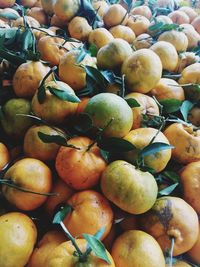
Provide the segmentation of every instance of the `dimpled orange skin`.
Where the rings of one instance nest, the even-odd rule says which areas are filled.
[[[29,257],[30,257],[37,239],[37,231],[36,227],[31,219],[26,215],[22,213],[18,212],[10,212],[0,216],[0,234],[1,238],[0,251],[0,267],[24,267],[28,261]]]
[[[0,143],[0,171],[2,170],[4,166],[8,163],[10,158],[8,149],[7,148],[3,143]]]
[[[168,196],[164,197],[158,198],[151,210],[146,213],[142,215],[140,223],[141,223],[143,229],[157,240],[161,247],[163,251],[171,247],[171,238],[174,237],[174,245],[173,256],[177,256],[190,250],[194,245],[197,240],[199,232],[199,225],[198,216],[194,209],[186,202],[181,198]]]
[[[196,161],[200,161],[200,130],[195,131],[193,130],[193,126],[187,127],[180,123],[174,123],[167,127],[163,133],[167,138],[169,140],[170,144],[174,146],[172,150],[172,158],[180,163],[185,164]]]
[[[80,237],[84,233],[92,234],[93,235],[103,227],[105,227],[105,231],[101,239],[102,240],[107,236],[111,229],[113,221],[113,212],[108,201],[104,196],[97,192],[93,190],[86,190],[79,192],[75,193],[66,203],[72,207],[72,211],[68,214],[64,220],[64,223],[69,231],[73,235],[71,236],[76,236]]]
[[[100,259],[92,253],[89,255],[88,260],[84,263],[79,263],[78,261],[78,257],[74,256],[75,249],[70,240],[61,244],[54,249],[47,259],[45,263],[45,267],[115,267],[115,264],[109,252],[107,251],[106,251],[109,261],[110,259],[110,264]],[[86,251],[87,243],[84,239],[76,239],[77,244],[81,251],[84,252]]]
[[[42,63],[38,61],[34,62],[33,61],[29,61],[29,62],[21,64],[17,69],[14,75],[13,80],[13,88],[15,92],[18,97],[31,98],[34,94],[38,88],[41,81],[44,77],[50,70],[50,68]],[[51,81],[51,76],[47,79]]]
[[[36,159],[30,158],[25,158],[18,161],[8,169],[4,176],[4,179],[11,179],[16,185],[35,192],[44,193],[49,193],[51,189],[52,183],[52,174],[50,169],[41,161]],[[22,210],[33,210],[37,208],[43,204],[47,200],[47,196],[38,195],[29,193],[26,193],[8,186],[4,185],[2,187],[2,192],[7,200],[18,208]]]
[[[95,143],[87,152],[88,147],[93,141],[86,137],[73,137],[67,142],[70,144],[75,146],[80,149],[68,147],[61,147],[57,155],[56,160],[56,169],[60,178],[61,178],[71,187],[77,190],[81,190],[90,188],[96,185],[98,182],[101,174],[106,167],[106,163],[100,154],[100,150]]]

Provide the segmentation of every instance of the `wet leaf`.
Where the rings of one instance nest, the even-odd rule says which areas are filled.
[[[173,146],[165,143],[160,142],[157,142],[153,143],[149,145],[148,145],[140,151],[140,156],[143,157],[156,153],[161,151],[170,149],[174,148]]]
[[[59,135],[50,135],[40,132],[38,132],[38,134],[39,138],[43,141],[41,142],[48,143],[54,143],[61,146],[66,146],[67,144],[67,142],[65,138]]]
[[[131,108],[138,107],[140,107],[140,104],[137,102],[138,101],[133,98],[127,98],[129,99],[125,99],[128,104]]]
[[[92,57],[96,57],[97,55],[98,49],[96,45],[92,43],[93,44],[90,44],[88,51]]]
[[[175,99],[167,99],[163,100],[160,100],[159,102],[163,107],[163,112],[168,114],[171,113],[178,111],[180,109],[182,102],[182,101]]]
[[[91,66],[83,66],[83,67],[85,70],[87,75],[97,84],[101,87],[105,89],[107,84],[108,84],[108,83],[104,76],[98,69]]]
[[[38,89],[37,93],[37,97],[40,104],[42,104],[44,101],[46,97],[46,89],[44,83],[41,83],[41,84]]]
[[[169,186],[165,188],[160,191],[159,190],[159,194],[158,192],[159,196],[167,196],[171,194],[179,184],[180,183],[176,183],[174,184]]]
[[[74,103],[80,103],[81,101],[76,95],[71,93],[66,90],[61,90],[53,87],[47,86],[47,88],[51,93],[52,94],[58,98],[64,101],[66,101]]]
[[[31,31],[28,27],[22,34],[21,39],[22,46],[22,50],[28,50],[28,48],[33,47],[33,36]]]
[[[110,153],[107,151],[100,149],[100,153],[104,160],[105,160],[108,164],[109,160]]]
[[[190,100],[185,100],[182,104],[180,108],[180,111],[185,121],[187,122],[189,120],[187,120],[189,112],[193,107],[195,104],[189,101]]]
[[[100,148],[101,149],[105,151],[114,152],[126,152],[131,151],[136,149],[136,148],[133,144],[126,140],[121,138],[111,137],[109,138],[103,138],[99,140],[98,140],[97,144]]]
[[[53,219],[53,224],[60,224],[71,211],[73,209],[68,205],[66,203],[65,207],[58,212],[56,214]]]

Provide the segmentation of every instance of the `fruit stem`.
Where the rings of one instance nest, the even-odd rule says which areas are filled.
[[[5,185],[18,190],[24,192],[38,195],[47,196],[57,196],[60,194],[56,193],[43,193],[32,191],[28,189],[26,189],[22,187],[18,186],[11,181],[12,180],[4,179],[0,179],[0,184]]]

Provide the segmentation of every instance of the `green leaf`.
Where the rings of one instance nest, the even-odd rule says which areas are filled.
[[[96,232],[94,236],[98,239],[102,239],[101,238],[103,235],[106,229],[107,228],[103,227],[98,231]]]
[[[15,36],[19,29],[13,28],[8,28],[10,29],[4,28],[0,28],[0,37],[4,35],[5,35],[6,40],[7,39],[10,39],[14,37],[15,37]]]
[[[85,70],[87,75],[96,83],[101,87],[105,89],[108,84],[108,83],[104,76],[98,69],[91,66],[83,66],[83,67]]]
[[[182,101],[175,99],[163,99],[165,100],[160,100],[159,102],[163,107],[163,112],[168,114],[171,113],[178,111],[181,106],[182,102]]]
[[[97,46],[93,43],[91,44],[90,45],[88,50],[90,54],[92,57],[96,57],[97,55],[98,50]]]
[[[111,152],[126,152],[131,151],[136,149],[136,148],[133,144],[126,140],[121,138],[113,137],[109,137],[111,138],[103,138],[99,140],[98,139],[97,145],[98,145],[100,149]]]
[[[38,89],[37,93],[37,97],[40,104],[42,104],[44,101],[46,97],[46,91],[44,83],[41,83],[41,84]]]
[[[174,184],[169,186],[165,188],[160,191],[159,190],[159,194],[158,192],[159,196],[166,196],[170,195],[179,184],[180,183],[176,183]]]
[[[82,47],[78,50],[80,51],[76,58],[76,63],[78,64],[82,61],[83,61],[87,54],[88,54],[85,48],[83,47]]]
[[[19,18],[20,16],[14,13],[10,12],[5,12],[4,10],[3,14],[1,11],[0,16],[0,18],[4,18],[10,20],[15,20]]]
[[[137,102],[138,101],[133,98],[127,98],[129,99],[125,99],[128,104],[131,108],[138,107],[140,107],[140,104]]]
[[[74,103],[80,103],[81,101],[76,95],[71,93],[66,90],[61,90],[53,87],[47,86],[47,88],[50,92],[52,94],[58,98],[64,101],[66,101]]]
[[[140,152],[140,156],[143,157],[156,153],[161,151],[170,149],[174,148],[173,146],[165,143],[160,142],[156,142],[151,144],[143,148]]]
[[[107,151],[100,149],[100,153],[104,160],[108,163],[109,161],[109,157],[110,153]]]
[[[41,142],[48,143],[54,143],[61,146],[66,146],[67,144],[67,142],[65,138],[59,135],[50,135],[40,132],[38,132],[38,134],[39,138],[43,141]]]
[[[155,31],[160,30],[160,29],[164,24],[164,23],[160,21],[161,22],[155,22],[153,25],[149,26],[148,31]]]
[[[53,224],[60,224],[71,211],[73,209],[68,205],[66,204],[64,208],[58,212],[56,214],[53,219]]]
[[[22,48],[23,52],[25,50],[29,50],[27,49],[33,46],[33,36],[31,31],[28,27],[22,34],[21,38]]]
[[[109,264],[111,264],[111,263],[107,255],[106,250],[103,244],[99,239],[98,241],[98,238],[89,234],[83,234],[84,239],[86,240],[89,246],[97,257],[105,261]]]
[[[76,123],[74,127],[75,129],[81,133],[84,133],[90,130],[93,126],[93,122],[91,117],[86,113],[80,113],[78,116],[77,120],[76,118]]]
[[[172,171],[164,171],[162,174],[171,180],[176,183],[179,183],[180,182],[180,178],[178,174]]]
[[[189,100],[185,100],[182,104],[180,108],[180,111],[183,117],[186,122],[188,121],[187,118],[190,110],[193,108],[194,104],[195,103],[190,102]]]

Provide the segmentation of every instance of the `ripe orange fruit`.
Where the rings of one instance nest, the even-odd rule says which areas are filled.
[[[106,1],[96,0],[98,1],[94,1],[93,0],[92,5],[96,11],[99,16],[103,18],[104,15],[109,7],[108,3]]]
[[[192,267],[192,266],[184,261],[180,260],[176,260],[175,263],[173,263],[172,267]],[[170,267],[169,263],[168,265],[167,263],[166,267]]]
[[[193,20],[191,24],[200,35],[200,15],[198,16]]]
[[[70,21],[76,14],[78,11],[80,7],[80,3],[79,0],[57,0],[53,6],[53,9],[56,15],[57,16],[62,20]]]
[[[158,101],[166,99],[176,99],[182,101],[185,99],[184,91],[182,87],[174,80],[169,78],[161,78],[160,80],[152,90],[150,91],[151,95],[155,96]]]
[[[34,18],[30,16],[25,16],[26,19],[29,26],[29,27],[40,28],[40,23]],[[12,27],[24,27],[24,21],[22,17],[20,17],[18,18],[12,22]]]
[[[199,229],[199,225],[197,213],[195,212],[193,208],[182,199],[177,197],[168,197],[162,197],[157,200],[152,209],[142,216],[141,223],[144,230],[155,238],[158,242],[163,250],[170,249],[171,243],[171,238],[174,238],[174,246],[173,255],[176,256],[181,254],[190,250],[195,243],[198,237]]]
[[[38,132],[41,132],[48,135],[58,135],[58,132],[50,127],[45,125],[41,125],[37,126],[35,125],[28,129],[28,130],[25,135],[24,140],[23,149],[24,147],[24,152],[27,157],[35,158],[40,160],[43,161],[54,160],[56,157],[57,153],[59,149],[59,145],[52,143],[48,144],[43,142],[38,136]]]
[[[179,8],[179,11],[181,11],[185,12],[188,16],[190,20],[190,24],[198,15],[198,12],[197,14],[196,10],[189,6],[183,6]]]
[[[94,44],[96,45],[98,49],[104,46],[114,39],[113,35],[106,29],[104,28],[97,28],[95,29],[90,32],[88,40],[90,44]]]
[[[187,203],[191,205],[198,214],[200,214],[200,193],[199,195],[200,189],[200,161],[196,161],[198,162],[193,162],[188,164],[181,170],[180,175],[181,182],[183,190],[183,198]]]
[[[12,165],[7,171],[4,176],[4,180],[9,180],[17,186],[34,192],[41,193],[49,193],[51,189],[52,183],[52,174],[50,169],[44,163],[39,160],[31,158],[26,158],[19,160]],[[14,205],[18,208],[22,210],[34,210],[40,206],[46,201],[47,197],[42,195],[37,195],[32,193],[24,192],[6,185],[2,185],[2,192],[5,197],[10,203]]]
[[[189,23],[190,21],[190,19],[188,15],[184,12],[180,10],[176,10],[172,12],[168,15],[169,17],[174,22],[172,23],[180,24],[178,25],[185,23]]]
[[[66,241],[66,237],[63,232],[55,231],[50,231],[46,233],[39,242],[33,252],[29,260],[28,265],[27,267],[43,267],[45,266],[45,262],[48,256],[51,254],[52,250],[62,243]]]
[[[74,193],[74,190],[67,185],[64,181],[59,178],[53,185],[52,188],[52,192],[59,194],[55,196],[49,196],[46,201],[44,205],[45,210],[50,217],[52,217],[53,216],[58,205],[63,203],[67,201]]]
[[[125,99],[129,99],[133,98],[134,99],[138,102],[140,106],[138,107],[134,107],[132,108],[133,116],[133,122],[132,129],[136,129],[142,127],[143,117],[144,115],[154,116],[159,116],[159,109],[157,104],[155,100],[151,97],[147,95],[139,93],[133,92],[125,96]]]
[[[126,25],[128,18],[128,14],[125,8],[123,7],[119,4],[113,4],[109,6],[109,7],[105,13],[103,17],[103,21],[106,27],[109,28],[120,24],[125,25]]]
[[[56,0],[41,0],[41,3],[42,7],[47,14],[49,15],[53,15],[54,11],[53,12],[53,7],[56,2]]]
[[[131,109],[125,100],[119,96],[112,93],[100,93],[100,94],[93,96],[89,101],[84,111],[86,113],[92,118],[94,126],[102,128],[106,127],[103,133],[106,137],[122,137],[126,135],[130,130],[132,126],[133,122],[133,117]]]
[[[77,106],[78,108],[78,103],[74,103],[69,101],[60,99],[49,92],[48,87],[52,88],[51,87],[56,89],[65,91],[67,93],[75,96],[75,93],[71,87],[67,84],[63,82],[59,81],[51,81],[45,83],[46,95],[45,99],[43,103],[39,103],[38,97],[36,92],[32,99],[32,109],[34,113],[34,114],[50,123],[58,124],[63,123],[74,115],[76,114]]]
[[[110,42],[106,45],[99,49],[98,53],[97,54],[97,64],[99,68],[104,69],[109,69],[113,70],[116,69],[120,69],[125,59],[132,55],[133,51],[131,47],[128,42],[122,39],[118,38]],[[113,58],[112,59],[112,60],[109,59]]]
[[[44,77],[50,70],[50,68],[39,61],[29,61],[29,62],[21,64],[17,69],[14,75],[13,80],[13,88],[15,92],[15,94],[19,97],[29,98],[33,97],[34,94],[38,88],[41,81]],[[48,76],[48,81],[52,79],[51,75],[49,78]]]
[[[20,267],[26,266],[27,263],[30,257],[37,239],[37,231],[36,227],[31,219],[26,215],[22,213],[18,212],[10,212],[0,216],[0,234],[1,238],[0,247],[0,266],[3,267],[19,266]]]
[[[198,238],[197,240],[193,247],[188,251],[188,254],[189,256],[192,260],[193,261],[197,264],[200,264],[200,252],[199,254],[200,248],[200,230],[199,233]],[[199,226],[200,228],[200,225]]]
[[[131,8],[130,14],[135,15],[140,15],[145,17],[150,20],[152,16],[152,14],[151,10],[148,6],[142,5],[143,6],[138,6],[133,8],[132,10]]]
[[[146,128],[139,128],[131,131],[123,138],[126,140],[132,143],[136,148],[140,150],[147,146],[151,142],[152,138],[156,137],[153,142],[153,143],[158,142],[169,144],[168,140],[162,132],[158,132],[158,130],[153,128],[148,127]],[[168,150],[162,150],[153,154],[144,157],[144,161],[145,165],[155,170],[155,172],[159,172],[163,170],[165,168],[171,157],[171,149],[166,149]],[[138,152],[136,151],[125,152],[125,159],[126,159],[131,162],[135,162],[136,161],[138,156]]]
[[[50,25],[56,27],[61,28],[66,27],[67,23],[68,24],[67,20],[60,19],[59,17],[54,14],[51,18],[50,23]]]
[[[195,107],[191,109],[189,113],[188,118],[189,122],[190,122],[194,125],[198,127],[199,125],[200,127],[200,109],[199,107]]]
[[[7,1],[3,0],[0,0],[0,8],[5,8],[12,7],[15,3],[17,1],[13,0],[5,0]]]
[[[149,25],[150,27],[150,22],[145,16],[137,15],[130,15],[127,22],[126,26],[130,27],[132,29],[136,36],[138,36],[139,35],[147,32]]]
[[[102,175],[101,182],[101,187],[102,191],[107,198],[117,206],[123,210],[132,214],[140,214],[145,212],[152,207],[156,200],[158,188],[156,182],[154,178],[150,173],[141,171],[134,166],[127,162],[122,160],[118,160],[109,164],[105,170]]]
[[[132,44],[135,39],[135,34],[132,29],[127,26],[122,25],[118,25],[116,26],[115,26],[109,29],[109,31],[113,36],[115,38],[120,38],[126,41],[130,44]]]
[[[196,63],[192,64],[183,69],[182,74],[181,72],[181,77],[178,82],[180,83],[178,84],[184,84],[193,83],[197,84],[200,83],[200,63]]]
[[[69,22],[68,26],[68,30],[71,37],[82,41],[87,41],[90,33],[92,31],[92,27],[89,24],[86,18],[80,17],[81,16],[76,16]]]
[[[94,141],[86,137],[77,136],[72,138],[68,142],[69,144],[74,146],[78,148],[66,147],[62,147],[60,148],[56,158],[56,169],[60,178],[61,178],[71,187],[78,190],[88,189],[94,186],[98,183],[100,176],[106,166],[106,163],[100,154],[100,150],[95,143],[88,151],[89,147]]]
[[[199,34],[194,28],[191,24],[182,24],[181,27],[183,28],[183,32],[184,32],[188,39],[188,49],[191,50],[193,48],[198,47],[198,44],[200,40],[200,36]]]
[[[155,239],[151,236],[143,231],[135,230],[131,230],[125,232],[116,239],[113,245],[111,254],[114,260],[117,267],[130,267],[134,266],[151,267],[165,267],[165,259],[161,249],[159,245]]]
[[[200,161],[200,130],[194,131],[193,126],[186,126],[180,123],[174,123],[165,129],[164,134],[167,138],[169,140],[170,144],[174,146],[174,148],[172,151],[172,158],[180,163],[185,164],[196,161]]]
[[[153,43],[153,39],[149,34],[145,33],[138,35],[134,41],[133,42],[133,46],[135,49],[136,50],[142,49],[145,48],[149,48],[151,47]]]
[[[111,263],[110,264],[100,259],[92,252],[88,257],[87,261],[83,263],[79,262],[79,258],[75,255],[75,249],[70,240],[61,244],[54,249],[47,259],[45,263],[45,267],[80,267],[84,266],[97,267],[115,267],[115,264],[111,256],[107,250],[106,252],[108,257]],[[77,244],[81,251],[85,252],[87,248],[87,242],[83,239],[76,239]]]
[[[82,100],[81,101],[78,105],[78,107],[76,113],[78,114],[83,113],[86,106],[90,98],[91,97],[84,97],[80,99]]]
[[[146,93],[150,91],[157,83],[160,79],[162,74],[162,64],[160,59],[158,55],[154,52],[148,49],[141,49],[137,51],[136,51],[129,57],[125,60],[122,66],[122,70],[121,71],[124,76],[125,74],[125,81],[129,90],[134,91],[141,93]]]
[[[9,152],[7,148],[4,144],[0,142],[0,171],[5,167],[8,162],[9,162],[10,158]]]
[[[84,233],[92,234],[93,235],[103,227],[105,227],[105,231],[101,239],[103,240],[108,234],[110,232],[113,221],[113,212],[108,201],[104,196],[97,192],[92,190],[86,190],[79,192],[75,193],[72,197],[68,199],[67,204],[72,207],[71,211],[66,217],[63,222],[69,231],[73,236],[80,236]]]
[[[41,25],[47,25],[48,23],[48,18],[46,14],[42,8],[38,7],[32,7],[31,9],[27,11],[27,15],[32,17],[36,19]]]

